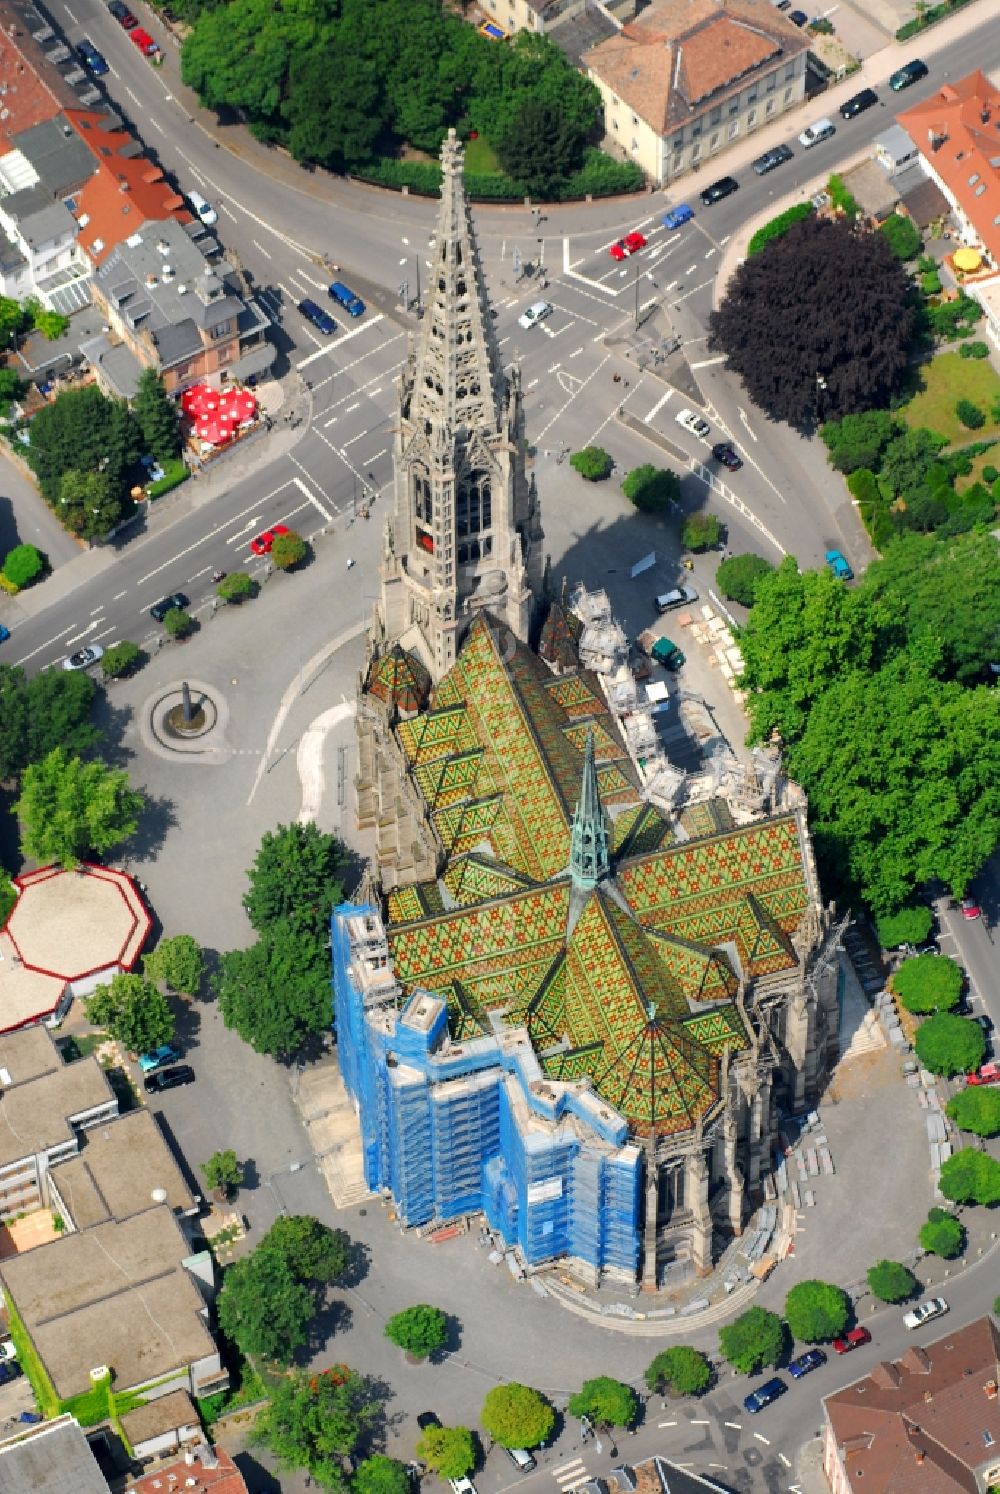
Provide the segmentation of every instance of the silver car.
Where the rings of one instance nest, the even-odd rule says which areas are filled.
[[[101,645],[93,644],[85,647],[63,660],[62,668],[67,671],[76,671],[86,669],[101,659],[105,651]]]

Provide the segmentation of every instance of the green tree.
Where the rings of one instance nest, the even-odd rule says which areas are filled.
[[[609,453],[597,446],[588,446],[572,454],[569,459],[571,467],[586,480],[592,482],[606,479],[612,471],[613,461]]]
[[[472,1433],[464,1427],[447,1427],[438,1425],[426,1427],[416,1444],[416,1455],[431,1471],[435,1472],[443,1479],[456,1479],[468,1475],[476,1464],[476,1450]]]
[[[387,119],[387,101],[374,65],[359,47],[346,43],[321,51],[310,50],[299,52],[292,61],[289,96],[283,109],[289,121],[288,146],[295,159],[305,162],[318,162],[335,171],[344,171],[373,160]]]
[[[686,1345],[677,1345],[657,1354],[645,1371],[645,1381],[650,1393],[664,1393],[670,1391],[677,1395],[699,1395],[705,1391],[711,1382],[712,1370],[710,1362],[702,1352]]]
[[[334,836],[320,831],[313,821],[278,826],[264,834],[253,865],[248,872],[250,887],[243,899],[243,905],[254,928],[262,934],[278,925],[291,925],[321,943],[328,937],[332,910],[343,898],[343,887],[337,876],[345,857],[344,847]]]
[[[1000,1090],[984,1086],[970,1086],[960,1091],[949,1100],[946,1107],[946,1113],[960,1129],[984,1137],[990,1137],[1000,1134]]]
[[[324,963],[322,946],[294,927],[279,926],[267,931],[252,947],[223,954],[215,984],[219,1005],[226,1026],[236,1031],[257,1052],[285,1060],[300,1051],[308,1040],[328,1030],[333,1019],[329,972]]]
[[[0,343],[5,347],[12,347],[16,345],[16,338],[27,326],[30,320],[22,306],[13,298],[0,295]]]
[[[23,398],[27,385],[17,375],[13,369],[0,367],[0,418],[9,419],[11,411],[12,402]]]
[[[536,1390],[515,1382],[494,1386],[485,1397],[480,1417],[482,1427],[493,1441],[506,1448],[530,1449],[546,1443],[551,1436],[555,1423],[555,1413],[548,1401]]]
[[[137,975],[121,973],[113,976],[110,984],[97,986],[92,996],[84,1000],[84,1007],[88,1020],[94,1025],[107,1030],[127,1051],[140,1054],[151,1052],[169,1041],[174,1034],[176,1024],[174,1015],[165,997],[151,982]]]
[[[676,474],[668,469],[660,469],[650,464],[644,464],[628,473],[622,483],[622,490],[625,496],[641,512],[660,513],[679,500],[680,484]]]
[[[30,297],[25,303],[25,309],[30,317],[34,327],[46,341],[54,342],[65,335],[70,325],[69,316],[47,309],[38,301]]]
[[[817,1280],[805,1280],[790,1289],[785,1300],[785,1319],[794,1338],[807,1343],[828,1342],[841,1334],[847,1323],[850,1311],[850,1303],[845,1293],[837,1286]]]
[[[931,1014],[938,1011],[952,1011],[959,1003],[963,982],[963,971],[957,963],[948,957],[929,953],[905,961],[892,977],[892,989],[908,1012],[917,1015]]]
[[[189,996],[196,996],[200,989],[204,972],[204,961],[202,949],[192,936],[182,934],[160,940],[156,948],[144,956],[143,965],[145,975],[151,980],[164,983],[170,989]]]
[[[42,863],[58,862],[67,868],[75,867],[89,851],[101,856],[130,837],[136,829],[144,801],[142,794],[129,788],[127,774],[98,761],[84,762],[57,746],[41,762],[30,763],[23,773],[21,795],[15,807],[23,826],[22,845],[25,853]]]
[[[882,1259],[867,1271],[868,1284],[874,1296],[884,1302],[893,1304],[908,1300],[916,1291],[919,1284],[911,1271],[900,1263]]]
[[[61,392],[54,401],[40,409],[31,422],[28,458],[45,497],[54,506],[62,496],[61,487],[63,476],[70,471],[91,477],[102,473],[106,474],[111,495],[117,500],[121,494],[126,472],[138,459],[140,443],[139,429],[125,402],[108,399],[95,384]]]
[[[4,724],[0,736],[0,781],[19,777],[30,762],[41,761],[54,747],[61,746],[78,755],[87,752],[95,744],[98,734],[89,719],[96,694],[96,684],[84,671],[70,672],[59,669],[47,669],[29,678],[21,667],[0,664],[0,720]]]
[[[396,1313],[385,1324],[385,1336],[398,1347],[414,1358],[423,1359],[441,1349],[447,1341],[448,1331],[447,1315],[440,1309],[422,1303]]]
[[[919,945],[927,939],[931,931],[933,920],[932,912],[925,904],[920,903],[901,908],[895,912],[876,919],[876,930],[881,947],[886,950],[894,950],[905,944]]]
[[[6,870],[0,867],[0,927],[4,927],[17,899],[17,892]]]
[[[146,450],[161,463],[177,457],[181,448],[178,406],[167,393],[163,379],[157,369],[148,366],[140,375],[132,406],[132,412],[139,427]]]
[[[336,1491],[347,1489],[349,1464],[360,1446],[369,1438],[383,1414],[383,1405],[371,1381],[344,1366],[336,1366],[319,1374],[297,1370],[281,1378],[271,1392],[270,1401],[255,1423],[251,1441],[269,1448],[283,1469],[303,1469],[320,1488]],[[383,1481],[376,1494],[391,1494]]]
[[[955,1203],[974,1203],[990,1206],[1000,1203],[1000,1162],[988,1154],[970,1146],[956,1152],[942,1164],[939,1177],[939,1190],[944,1197]]]
[[[275,536],[270,553],[270,559],[279,570],[288,571],[302,562],[306,557],[308,546],[301,536],[292,530],[285,534],[279,534]]]
[[[3,574],[10,583],[20,589],[28,585],[40,575],[44,568],[44,558],[39,550],[31,544],[20,544],[7,553],[3,562]]]
[[[288,1366],[297,1350],[308,1344],[308,1328],[315,1314],[314,1298],[308,1287],[297,1280],[282,1252],[259,1247],[227,1268],[217,1302],[218,1321],[223,1331],[246,1355],[260,1356]]]
[[[129,640],[123,640],[104,651],[101,663],[104,675],[109,678],[118,678],[128,675],[137,664],[141,656],[141,649]]]
[[[880,230],[888,242],[893,256],[900,261],[909,261],[919,254],[922,244],[920,233],[911,219],[903,217],[897,213],[892,213],[880,224]]]
[[[765,1366],[778,1366],[786,1347],[786,1329],[781,1319],[775,1314],[759,1307],[752,1307],[721,1329],[719,1333],[720,1353],[738,1372],[750,1375]]]
[[[604,1425],[610,1427],[627,1427],[633,1424],[638,1412],[638,1401],[634,1391],[626,1384],[607,1376],[599,1376],[584,1382],[579,1391],[569,1398],[567,1408],[570,1415],[580,1418],[585,1416],[595,1425]]]
[[[730,557],[723,560],[717,568],[716,583],[723,596],[735,601],[748,609],[754,605],[757,586],[760,580],[773,572],[774,566],[761,556],[749,553]]]
[[[689,516],[684,520],[681,531],[681,543],[684,548],[696,553],[719,547],[723,539],[723,527],[721,521],[714,515],[697,513]]]
[[[116,489],[109,471],[84,471],[69,467],[60,477],[57,498],[52,505],[56,513],[67,529],[85,539],[99,538],[109,533],[126,513],[125,498],[120,489]]]
[[[163,618],[163,625],[165,632],[175,639],[182,639],[191,632],[194,626],[194,620],[185,610],[177,607],[172,607],[165,614]]]
[[[505,172],[531,195],[545,198],[557,192],[560,185],[582,162],[584,138],[580,129],[555,106],[542,100],[527,98],[516,116],[510,120],[495,141],[496,153]]]
[[[877,469],[882,454],[891,440],[899,434],[903,428],[897,418],[889,411],[876,409],[846,415],[841,420],[827,422],[821,427],[820,436],[829,450],[831,463],[840,473],[849,474],[859,469]]]
[[[985,1037],[979,1025],[961,1017],[945,1013],[939,1013],[922,1022],[916,1032],[914,1043],[916,1052],[923,1066],[932,1073],[947,1076],[975,1071],[982,1062],[985,1049]]]
[[[222,600],[228,603],[238,604],[250,596],[254,589],[253,580],[243,571],[237,571],[226,575],[216,588],[216,594]]]
[[[374,1453],[359,1463],[351,1479],[352,1494],[412,1494],[412,1485],[409,1471],[404,1463],[381,1453]]]
[[[208,1187],[219,1192],[223,1199],[229,1199],[242,1183],[244,1175],[234,1150],[218,1150],[204,1163],[199,1166]]]
[[[312,1216],[286,1215],[277,1217],[260,1244],[279,1251],[284,1257],[297,1280],[317,1290],[341,1279],[349,1268],[351,1257],[351,1241],[344,1231],[331,1228]]]
[[[924,1251],[935,1254],[946,1259],[956,1258],[964,1249],[965,1235],[964,1227],[954,1215],[943,1209],[936,1207],[930,1210],[927,1220],[919,1232],[919,1244]]]

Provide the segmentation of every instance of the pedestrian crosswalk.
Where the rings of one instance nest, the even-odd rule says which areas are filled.
[[[585,1484],[589,1480],[590,1475],[582,1459],[576,1458],[554,1469],[553,1474],[562,1491],[567,1494]]]

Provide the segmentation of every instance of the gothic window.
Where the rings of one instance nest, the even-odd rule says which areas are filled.
[[[432,510],[431,487],[429,479],[424,473],[417,471],[414,475],[414,508],[416,519],[430,524],[432,518]]]
[[[477,470],[467,476],[458,491],[456,499],[456,532],[459,538],[480,534],[492,528],[492,498],[489,474]]]

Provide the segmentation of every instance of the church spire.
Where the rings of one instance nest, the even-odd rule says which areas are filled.
[[[609,874],[608,826],[601,802],[598,783],[592,729],[588,729],[580,794],[572,824],[571,855],[571,875],[574,885],[582,889],[590,890]]]

